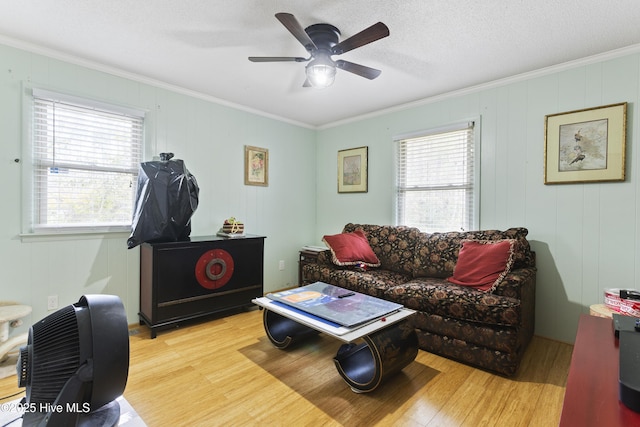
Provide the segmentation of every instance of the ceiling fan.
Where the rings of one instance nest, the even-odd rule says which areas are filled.
[[[304,29],[293,15],[288,13],[277,13],[275,16],[305,48],[310,54],[310,58],[298,57],[248,57],[251,62],[310,62],[306,66],[306,80],[303,87],[329,87],[334,81],[337,68],[353,73],[371,80],[376,78],[381,74],[380,70],[343,60],[333,60],[331,56],[341,54],[388,36],[390,31],[387,26],[381,22],[376,23],[351,37],[339,42],[340,31],[335,27],[329,24],[321,23],[312,25]]]

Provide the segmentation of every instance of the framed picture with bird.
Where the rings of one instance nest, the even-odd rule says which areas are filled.
[[[545,116],[545,157],[544,184],[575,183],[615,181],[625,181],[626,121],[627,102],[554,114]]]

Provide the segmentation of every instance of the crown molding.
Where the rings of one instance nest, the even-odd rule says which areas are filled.
[[[0,35],[0,43],[14,48],[60,60],[97,71],[128,79],[185,95],[211,102],[241,111],[312,130],[323,130],[406,110],[456,97],[462,96],[535,78],[587,65],[617,58],[640,52],[640,44],[633,45],[578,59],[511,76],[453,91],[443,93],[369,113],[317,126],[304,123],[208,95],[179,86],[171,84],[142,75],[130,72],[56,50],[20,40]]]
[[[503,86],[576,68],[625,56],[640,53],[640,44],[636,44],[629,46],[582,58],[511,76],[453,91],[443,93],[408,103],[398,105],[373,112],[322,125],[316,127],[317,131],[340,126],[347,124],[409,109],[449,99],[479,92],[485,90]]]
[[[224,106],[249,113],[312,130],[316,130],[316,127],[308,124],[283,117],[218,98],[185,88],[180,86],[174,85],[139,74],[127,71],[101,63],[65,53],[54,49],[48,48],[42,46],[0,35],[0,43],[5,45],[32,53],[44,56],[115,76],[135,81],[144,84],[211,102]]]

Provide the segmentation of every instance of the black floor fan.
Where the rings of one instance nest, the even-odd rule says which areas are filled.
[[[129,341],[126,315],[121,299],[112,295],[85,295],[76,303],[63,308],[32,325],[29,331],[27,346],[21,347],[17,365],[18,385],[26,388],[26,396],[21,404],[25,410],[22,426],[116,426],[120,417],[120,407],[116,400],[124,391],[127,382],[129,363]]]

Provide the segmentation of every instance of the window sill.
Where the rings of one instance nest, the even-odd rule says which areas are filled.
[[[36,233],[23,233],[18,235],[23,243],[32,242],[58,241],[79,240],[85,240],[107,238],[122,238],[126,240],[129,236],[131,232],[130,230],[124,230],[120,229],[116,230],[103,229],[99,230],[72,230],[67,229],[56,231],[50,230],[44,231],[40,231]]]

